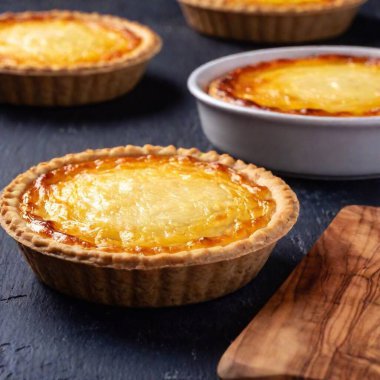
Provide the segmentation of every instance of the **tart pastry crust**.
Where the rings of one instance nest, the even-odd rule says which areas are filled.
[[[70,154],[38,165],[21,174],[5,188],[0,199],[0,223],[7,233],[18,242],[31,266],[41,280],[51,286],[65,293],[96,302],[107,303],[129,306],[165,306],[197,302],[217,297],[235,290],[251,280],[263,265],[277,241],[289,231],[297,219],[299,207],[296,196],[284,182],[264,169],[248,164],[224,154],[220,155],[213,151],[203,153],[196,149],[177,149],[173,146],[163,147],[150,146],[138,147],[130,146],[107,149],[91,150],[76,154]],[[21,214],[20,207],[23,195],[34,181],[42,175],[69,164],[74,164],[112,157],[138,157],[148,155],[167,157],[191,157],[201,162],[217,163],[230,168],[254,183],[268,188],[276,205],[275,210],[268,224],[254,232],[246,238],[232,242],[226,245],[215,245],[172,253],[162,252],[151,255],[137,254],[118,250],[114,251],[107,251],[77,244],[66,244],[33,231]]]
[[[198,32],[217,37],[268,43],[292,43],[319,40],[335,37],[343,33],[350,25],[359,8],[367,0],[324,0],[307,2],[300,4],[285,1],[281,4],[273,4],[253,1],[215,0],[178,0],[188,24]]]
[[[126,41],[135,39],[135,43],[130,46],[125,46],[125,53],[122,46],[113,56],[109,56],[100,54],[91,61],[68,64],[63,64],[58,60],[53,64],[49,62],[36,64],[32,58],[28,61],[28,45],[23,60],[18,62],[12,55],[7,56],[6,49],[0,57],[0,102],[19,104],[51,106],[59,105],[65,106],[98,102],[111,99],[126,93],[134,87],[141,77],[149,60],[158,53],[161,47],[161,41],[157,34],[147,27],[118,17],[93,13],[89,14],[78,12],[54,10],[42,12],[5,13],[0,16],[0,25],[10,26],[20,26],[24,23],[33,22],[49,23],[49,21],[67,23],[74,22],[85,26],[101,28],[115,34],[109,37],[110,41],[114,38],[122,40],[124,33]],[[14,33],[16,38],[20,38],[24,32],[19,30]],[[67,50],[69,55],[71,46],[68,40]],[[77,32],[72,28],[72,33]],[[101,36],[101,30],[97,31]]]

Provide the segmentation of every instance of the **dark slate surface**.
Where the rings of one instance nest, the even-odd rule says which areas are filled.
[[[218,359],[229,344],[264,304],[304,255],[341,207],[348,204],[380,205],[380,180],[347,182],[327,182],[289,179],[301,202],[302,210],[299,222],[289,236],[281,241],[262,272],[252,283],[234,294],[218,300],[194,306],[156,310],[132,310],[97,306],[65,297],[39,284],[17,250],[16,244],[1,231],[0,238],[0,379],[215,379]],[[67,109],[40,109],[0,106],[0,190],[17,174],[42,160],[88,148],[107,147],[123,144],[172,144],[188,147],[195,146],[205,150],[211,148],[201,131],[194,101],[185,89],[186,78],[195,67],[211,59],[232,53],[257,48],[253,44],[225,42],[199,36],[186,27],[175,0],[90,0],[64,0],[58,1],[36,0],[1,0],[0,11],[36,9],[66,8],[115,14],[139,20],[151,26],[163,37],[165,44],[163,51],[150,66],[146,77],[132,94],[110,103],[96,106]],[[380,0],[369,0],[347,35],[329,43],[380,46]]]

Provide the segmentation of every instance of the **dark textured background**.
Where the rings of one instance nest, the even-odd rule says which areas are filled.
[[[0,379],[216,379],[215,367],[221,354],[288,275],[341,207],[348,204],[380,205],[380,180],[347,182],[326,182],[289,179],[301,202],[302,212],[296,228],[278,245],[265,268],[253,282],[236,293],[218,300],[194,306],[155,310],[132,310],[98,306],[65,297],[40,284],[17,251],[16,244],[1,231],[0,238]],[[201,131],[194,100],[186,90],[186,80],[190,72],[199,65],[217,57],[259,47],[248,43],[224,42],[200,36],[186,27],[175,0],[66,0],[58,1],[36,0],[1,0],[0,11],[36,9],[66,8],[115,14],[138,20],[151,26],[164,38],[164,50],[152,63],[143,81],[131,94],[107,104],[69,109],[40,109],[0,106],[0,190],[17,174],[42,160],[89,148],[107,147],[124,144],[172,144],[188,147],[195,146],[205,150],[211,148]],[[380,0],[369,0],[347,35],[329,43],[380,46]]]

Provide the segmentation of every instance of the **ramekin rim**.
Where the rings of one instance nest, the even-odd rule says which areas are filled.
[[[188,78],[187,83],[188,90],[196,99],[216,108],[242,115],[247,115],[278,121],[301,123],[306,122],[313,125],[325,125],[327,121],[329,126],[368,127],[380,127],[380,116],[343,117],[331,116],[323,116],[292,114],[284,113],[252,107],[246,107],[230,103],[214,98],[206,93],[201,87],[198,82],[199,77],[206,71],[219,66],[228,61],[234,61],[238,62],[246,57],[262,55],[264,57],[274,53],[284,53],[284,59],[293,57],[286,54],[304,52],[306,56],[321,53],[329,53],[372,56],[377,56],[380,58],[380,48],[356,46],[340,45],[306,45],[304,46],[290,47],[270,48],[250,51],[228,55],[207,62],[193,70]],[[216,77],[209,77],[210,81]],[[237,63],[236,67],[240,66]]]

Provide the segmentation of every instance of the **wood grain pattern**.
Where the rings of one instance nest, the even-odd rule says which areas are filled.
[[[307,256],[264,308],[225,353],[219,364],[218,373],[224,379],[328,379],[371,380],[380,379],[380,208],[351,206],[343,209],[334,220]]]

